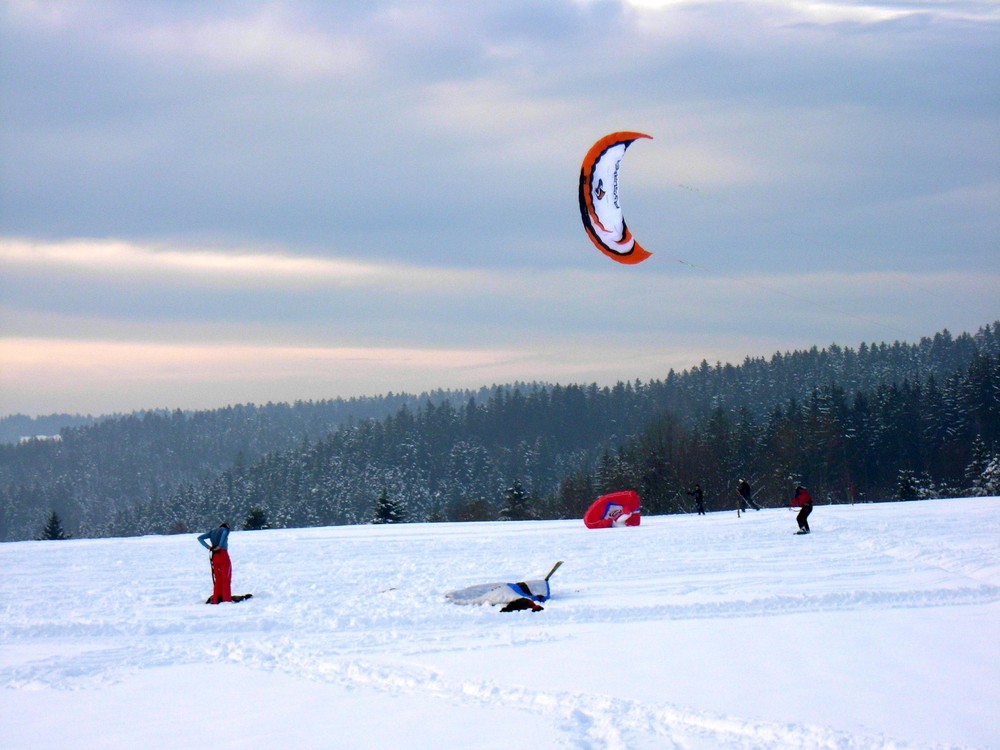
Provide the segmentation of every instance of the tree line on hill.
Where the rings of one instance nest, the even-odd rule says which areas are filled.
[[[764,505],[785,505],[796,482],[806,484],[820,503],[1000,493],[1000,321],[975,333],[952,337],[946,330],[916,344],[862,344],[857,350],[836,346],[745,360],[741,365],[707,364],[651,382],[620,383],[613,387],[523,384],[375,400],[383,415],[336,407],[337,419],[321,417],[331,402],[231,407],[207,412],[128,415],[61,431],[59,440],[35,440],[0,447],[0,540],[33,538],[55,512],[75,537],[187,532],[207,528],[223,519],[250,528],[381,522],[579,517],[594,498],[606,491],[636,488],[648,513],[689,511],[687,489],[699,481],[709,509],[735,508],[735,480],[748,477]],[[376,407],[360,399],[355,406]]]
[[[197,412],[153,410],[94,418],[62,415],[34,418],[16,414],[0,420],[0,476],[0,540],[28,538],[35,518],[54,508],[84,536],[100,534],[110,515],[133,503],[174,493],[182,484],[206,482],[239,461],[253,461],[270,452],[287,450],[309,435],[323,435],[352,420],[380,419],[404,407],[415,408],[433,395],[389,394],[381,397],[257,405],[239,405]]]

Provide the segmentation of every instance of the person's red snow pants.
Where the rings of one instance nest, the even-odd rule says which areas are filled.
[[[223,602],[232,602],[231,585],[232,569],[231,560],[226,549],[218,549],[211,554],[211,565],[214,589],[210,602],[216,604]]]

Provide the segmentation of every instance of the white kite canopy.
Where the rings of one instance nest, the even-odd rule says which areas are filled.
[[[625,264],[638,264],[650,256],[635,240],[625,222],[619,196],[619,174],[622,161],[629,145],[637,139],[646,139],[652,136],[636,132],[624,131],[609,134],[598,140],[585,155],[580,171],[579,198],[582,221],[589,237],[595,246],[613,260]]]
[[[488,604],[494,606],[505,605],[503,611],[511,611],[515,609],[527,609],[540,610],[539,603],[547,601],[551,595],[549,579],[562,564],[559,560],[544,578],[511,583],[501,582],[479,584],[446,593],[445,598],[455,604],[468,605],[479,605]]]

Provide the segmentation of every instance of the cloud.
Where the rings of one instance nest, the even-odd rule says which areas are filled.
[[[484,385],[522,381],[613,384],[623,380],[661,378],[670,370],[690,367],[735,345],[744,348],[754,342],[763,353],[780,348],[779,340],[731,341],[720,351],[694,336],[678,338],[670,347],[651,346],[638,350],[628,343],[609,340],[552,341],[548,346],[468,347],[456,348],[295,346],[185,341],[157,342],[48,338],[0,338],[0,413],[105,413],[153,408],[213,408],[234,403],[325,399],[405,391],[417,393],[442,388],[478,388]]]
[[[0,262],[12,269],[43,270],[47,273],[74,272],[110,279],[124,279],[133,284],[139,276],[161,283],[168,278],[186,279],[195,285],[293,287],[363,287],[385,290],[401,289],[416,290],[440,289],[463,283],[489,283],[484,273],[396,264],[367,262],[349,259],[242,250],[198,249],[180,249],[113,240],[74,240],[45,242],[22,239],[0,239]]]
[[[171,24],[151,24],[129,28],[117,38],[121,47],[137,56],[188,64],[199,61],[218,72],[265,73],[295,80],[317,77],[361,78],[373,63],[368,44],[330,27],[318,28],[310,24],[309,19],[296,17],[294,6],[271,4],[240,15],[187,19]]]
[[[453,384],[471,386],[512,356],[510,352],[489,350],[449,350],[422,348],[305,347],[183,342],[168,343],[62,339],[0,339],[0,391],[0,410],[37,412],[48,410],[88,411],[98,413],[147,408],[209,408],[230,403],[324,398],[383,393],[406,382],[421,390]]]
[[[810,22],[824,25],[849,23],[856,24],[877,24],[914,18],[946,19],[958,19],[976,21],[1000,21],[1000,13],[993,2],[871,2],[863,0],[754,0],[738,4],[755,7],[758,14],[784,19],[788,22]],[[662,12],[676,12],[690,9],[703,10],[717,4],[696,0],[625,0],[626,4],[642,10]]]
[[[651,351],[638,355],[628,347],[602,342],[502,348],[468,347],[453,349],[394,347],[338,347],[263,345],[230,343],[113,341],[50,338],[46,339],[0,339],[0,413],[46,413],[62,411],[98,414],[149,408],[215,408],[224,404],[358,396],[402,391],[419,392],[443,388],[477,388],[489,384],[541,379],[552,382],[605,383],[650,376],[694,364],[705,349]]]
[[[198,66],[205,72],[251,74],[263,73],[292,81],[318,77],[324,78],[359,77],[372,65],[371,43],[355,35],[340,32],[351,24],[318,24],[305,5],[301,14],[295,5],[275,3],[220,4],[215,13],[193,6],[176,6],[168,13],[162,4],[154,3],[130,7],[96,3],[42,2],[15,0],[6,8],[7,22],[24,28],[71,38],[82,29],[116,56],[183,67]]]
[[[756,327],[777,331],[796,327],[784,310],[809,315],[816,329],[836,330],[852,325],[892,339],[931,332],[915,325],[914,303],[929,299],[979,325],[993,316],[1000,274],[952,270],[937,272],[887,271],[845,250],[835,270],[819,271],[809,268],[747,273],[698,256],[677,257],[661,250],[640,267],[623,269],[590,250],[588,269],[509,267],[485,270],[370,262],[278,252],[154,248],[121,241],[86,240],[46,243],[0,239],[0,263],[5,267],[6,331],[24,337],[35,331],[77,330],[79,338],[106,335],[142,341],[153,331],[164,342],[178,335],[230,343],[236,338],[269,346],[279,342],[359,348],[375,343],[388,348],[413,348],[407,341],[434,348],[479,349],[485,340],[507,347],[548,348],[560,340],[639,343],[666,330],[702,331],[707,337],[716,328],[749,333]]]

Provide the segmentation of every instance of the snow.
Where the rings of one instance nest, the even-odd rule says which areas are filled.
[[[816,506],[810,536],[794,536],[794,515],[786,510],[643,518],[640,527],[588,530],[578,521],[395,525],[236,532],[230,536],[234,593],[253,591],[247,603],[204,605],[211,588],[207,556],[193,535],[0,544],[0,748],[61,748],[262,748],[628,748],[1000,748],[1000,497],[848,506]],[[479,583],[542,577],[559,558],[566,562],[552,579],[553,597],[538,614],[448,603],[445,592]]]

